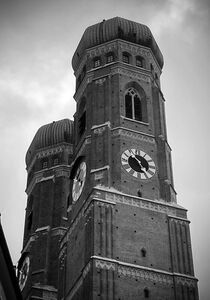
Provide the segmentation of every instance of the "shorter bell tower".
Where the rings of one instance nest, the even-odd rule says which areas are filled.
[[[22,254],[19,263],[19,283],[22,291],[23,299],[57,299],[58,283],[58,268],[59,264],[58,257],[61,238],[67,230],[67,210],[69,198],[69,166],[71,162],[73,153],[73,122],[67,119],[65,119],[42,126],[37,132],[26,154],[26,161],[28,176],[26,192],[28,196],[26,210],[24,236]]]

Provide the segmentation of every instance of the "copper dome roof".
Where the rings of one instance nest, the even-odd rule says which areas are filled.
[[[68,119],[62,119],[64,120],[55,121],[51,123],[45,125],[39,128],[32,141],[26,154],[26,163],[27,167],[29,165],[37,150],[40,150],[47,147],[51,147],[57,144],[64,143],[69,143],[73,144],[73,132],[74,132],[73,128],[74,122]]]
[[[73,69],[76,69],[84,51],[87,49],[95,46],[118,38],[124,40],[132,42],[136,44],[145,46],[151,49],[161,68],[163,67],[163,57],[161,52],[149,28],[145,25],[128,20],[118,17],[116,17],[111,19],[102,21],[101,23],[98,23],[87,28],[84,33],[75,52],[73,56],[72,63]]]

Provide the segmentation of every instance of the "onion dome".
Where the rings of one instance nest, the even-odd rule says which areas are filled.
[[[103,43],[108,42],[115,39],[121,39],[127,41],[150,48],[152,51],[158,63],[161,68],[163,67],[163,56],[149,28],[145,25],[138,23],[125,19],[118,17],[116,17],[108,20],[104,20],[100,23],[98,23],[87,28],[84,33],[74,54],[72,61],[72,65],[74,70],[76,69],[81,58],[85,50]]]
[[[64,143],[68,143],[73,144],[74,140],[74,122],[68,119],[62,119],[64,120],[54,121],[49,124],[47,124],[39,128],[32,141],[26,154],[26,165],[28,166],[36,153],[38,151],[44,148],[56,146],[58,144]]]

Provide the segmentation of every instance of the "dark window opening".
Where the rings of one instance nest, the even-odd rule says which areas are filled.
[[[144,296],[145,298],[149,298],[149,292],[148,288],[145,288],[144,291]]]
[[[106,63],[110,63],[114,61],[114,57],[113,53],[109,53],[107,54]]]
[[[67,202],[67,209],[69,207],[70,203],[70,195],[68,195]]]
[[[48,162],[49,161],[45,160],[42,162],[42,168],[44,169],[48,167]]]
[[[122,57],[122,61],[125,63],[129,64],[130,62],[130,57],[128,53],[123,53]]]
[[[142,121],[142,110],[141,101],[139,96],[137,92],[134,88],[129,88],[125,96],[125,116],[128,118],[133,119],[138,121]]]
[[[33,212],[31,211],[28,216],[27,229],[29,231],[30,231],[32,227],[33,217]]]
[[[134,119],[140,121],[142,120],[142,116],[141,103],[139,98],[138,95],[135,95],[134,98]]]
[[[58,157],[54,157],[53,161],[53,165],[58,165],[59,161]]]
[[[143,248],[142,247],[141,252],[142,257],[146,257],[146,250]]]
[[[95,57],[94,64],[94,68],[96,68],[100,66],[101,66],[101,60],[98,56],[96,59]]]
[[[127,118],[131,118],[132,120],[132,97],[128,94],[126,94],[125,97],[125,102],[126,116]]]
[[[145,67],[144,58],[140,56],[137,56],[136,59],[136,65],[137,67],[141,67],[144,68]]]
[[[84,111],[81,117],[80,117],[78,126],[79,128],[79,136],[82,136],[83,132],[84,133],[86,126],[86,111]]]

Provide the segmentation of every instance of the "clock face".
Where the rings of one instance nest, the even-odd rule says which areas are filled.
[[[136,178],[143,179],[149,179],[155,174],[156,170],[155,164],[151,157],[143,151],[142,150],[134,149],[127,149],[122,153],[121,158],[121,162],[125,170],[131,175]]]
[[[29,272],[30,260],[28,256],[24,259],[24,260],[21,267],[19,274],[19,285],[21,290],[23,289],[27,280]]]
[[[83,160],[79,165],[77,169],[73,180],[72,197],[74,202],[77,201],[81,194],[84,186],[86,175],[86,164]]]

